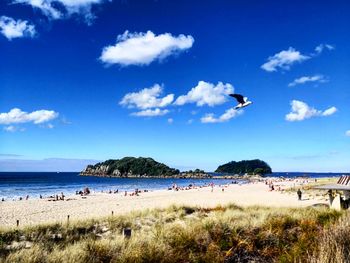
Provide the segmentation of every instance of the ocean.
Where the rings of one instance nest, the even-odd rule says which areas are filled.
[[[202,185],[212,183],[218,185],[232,182],[232,179],[189,179],[159,178],[107,178],[87,176],[79,176],[79,172],[63,172],[59,173],[51,172],[0,172],[0,199],[5,198],[6,200],[11,199],[16,199],[29,195],[30,198],[38,198],[40,195],[47,196],[63,193],[67,195],[75,194],[76,191],[88,187],[93,191],[99,192],[112,190],[127,191],[134,191],[136,188],[140,190],[153,190],[166,189],[175,183],[182,188],[191,184]],[[271,176],[286,177],[307,176],[312,178],[319,177],[339,177],[341,173],[275,173]],[[244,183],[244,181],[239,181],[239,183]]]

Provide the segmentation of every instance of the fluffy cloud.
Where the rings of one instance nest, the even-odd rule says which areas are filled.
[[[277,71],[279,69],[289,70],[291,65],[302,62],[308,59],[310,59],[310,56],[304,55],[300,53],[300,52],[291,47],[287,50],[284,50],[274,55],[269,57],[267,62],[262,65],[261,68],[266,71],[271,72]]]
[[[166,109],[162,110],[158,108],[155,109],[148,109],[137,112],[135,112],[131,114],[132,116],[143,117],[149,117],[162,116],[168,113],[170,111]]]
[[[230,84],[224,84],[220,82],[216,85],[203,81],[199,81],[197,86],[193,88],[185,95],[179,96],[175,102],[175,105],[183,105],[187,103],[196,103],[197,106],[202,106],[206,105],[213,106],[222,104],[227,101],[227,95],[234,92],[234,87]]]
[[[287,50],[282,50],[281,52],[274,54],[276,55],[270,56],[267,60],[267,62],[262,65],[261,68],[266,71],[271,72],[277,71],[278,69],[289,70],[292,65],[299,62],[300,63],[311,58],[316,56],[322,53],[325,49],[329,50],[333,50],[334,46],[327,44],[319,44],[315,49],[315,53],[311,53],[308,55],[304,55],[300,52],[291,47]]]
[[[286,115],[286,117],[285,117],[287,121],[301,121],[310,118],[318,116],[329,116],[333,114],[338,110],[334,107],[329,108],[324,111],[321,111],[316,109],[309,106],[304,102],[296,100],[291,101],[291,112]]]
[[[171,118],[168,118],[167,122],[170,124],[171,124],[175,121]]]
[[[1,16],[0,19],[0,31],[8,40],[12,40],[13,38],[30,37],[34,37],[36,33],[35,28],[35,26],[28,23],[28,21],[19,20],[15,20],[12,18],[5,16]]]
[[[97,4],[101,4],[107,0],[14,0],[13,3],[29,5],[36,9],[38,9],[45,15],[52,19],[58,19],[66,17],[64,16],[69,16],[75,13],[84,15],[87,21],[91,21],[94,17],[91,12],[92,5]]]
[[[223,114],[217,118],[211,113],[207,114],[203,117],[201,118],[201,122],[204,123],[213,123],[226,122],[233,118],[238,116],[244,112],[242,110],[238,111],[233,108],[229,108],[231,109],[226,110],[224,114]]]
[[[323,50],[327,49],[328,50],[333,50],[335,49],[334,46],[327,44],[322,44],[318,45],[315,49],[315,51],[318,55],[319,54],[323,52]]]
[[[103,62],[107,64],[118,64],[123,66],[134,65],[147,65],[156,60],[161,60],[175,53],[183,51],[192,47],[194,40],[190,35],[186,36],[182,34],[178,36],[173,36],[168,33],[157,35],[150,31],[146,33],[130,33],[126,30],[125,33],[117,37],[117,44],[105,47],[104,46],[100,59]]]
[[[173,102],[174,98],[174,94],[169,94],[164,97],[160,98],[158,97],[162,94],[163,90],[162,86],[158,84],[154,84],[151,88],[145,88],[138,92],[134,92],[126,94],[122,99],[120,102],[120,104],[129,108],[149,109],[150,108],[163,107],[167,106]]]
[[[350,137],[350,130],[347,130],[345,133],[346,136]]]
[[[322,83],[327,81],[323,75],[315,75],[313,76],[304,76],[296,79],[292,82],[287,85],[290,86],[290,87],[309,82],[315,82]]]
[[[35,124],[39,124],[47,122],[52,120],[58,117],[59,114],[55,111],[43,110],[34,111],[30,113],[25,112],[18,108],[13,108],[7,113],[0,113],[0,124],[5,124],[5,125],[17,123],[27,123],[32,122]]]

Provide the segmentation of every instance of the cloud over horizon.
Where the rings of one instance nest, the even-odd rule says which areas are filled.
[[[52,120],[58,117],[60,113],[50,110],[40,110],[34,111],[30,113],[20,110],[22,109],[17,108],[13,108],[7,113],[0,113],[0,124],[9,125],[7,124],[29,123],[31,122],[35,124],[41,124]]]
[[[219,105],[225,103],[227,100],[227,95],[234,92],[234,88],[230,83],[224,84],[219,81],[217,85],[207,82],[203,81],[199,81],[197,85],[190,90],[186,95],[182,95],[178,97],[174,103],[176,105],[183,105],[189,103],[196,103],[197,106],[202,106],[206,105],[211,106]]]
[[[242,114],[243,112],[243,110],[236,110],[233,108],[229,108],[231,109],[227,109],[222,115],[220,115],[217,119],[213,113],[209,113],[202,117],[201,120],[202,123],[217,123],[226,122],[233,118],[234,118]]]
[[[148,65],[154,61],[161,61],[167,57],[191,48],[194,42],[194,38],[190,35],[186,36],[182,34],[175,36],[169,33],[167,33],[156,35],[151,31],[147,31],[146,33],[139,32],[131,33],[126,31],[122,34],[117,36],[116,44],[104,47],[100,59],[101,61],[108,65],[117,64],[123,66],[138,65],[136,66]]]
[[[289,87],[292,87],[300,84],[304,84],[308,82],[312,82],[321,83],[327,82],[327,80],[323,75],[317,74],[318,75],[308,76],[303,76],[294,80],[294,81],[288,84]]]
[[[286,115],[285,118],[288,121],[292,122],[296,121],[300,121],[314,117],[322,116],[324,117],[332,115],[336,112],[337,112],[337,108],[333,106],[323,111],[315,109],[316,108],[311,107],[304,102],[296,100],[291,101],[291,112]]]
[[[134,92],[128,93],[124,96],[120,102],[120,104],[129,108],[135,108],[143,109],[159,107],[163,107],[167,106],[173,102],[174,98],[174,94],[169,94],[162,98],[158,98],[163,92],[163,87],[157,83],[152,86],[152,87],[143,89],[138,92]]]
[[[95,164],[101,161],[100,160],[86,159],[79,159],[57,158],[49,158],[36,160],[17,158],[19,156],[6,156],[5,154],[4,158],[0,158],[0,171],[11,172],[58,172],[56,171],[65,172],[79,172],[83,170],[87,165]]]
[[[1,34],[2,34],[9,40],[11,40],[15,38],[20,38],[25,37],[32,38],[34,37],[36,33],[35,26],[29,23],[28,21],[24,20],[19,20],[21,19],[16,20],[10,17],[5,16],[1,16],[0,19],[0,24]]]
[[[173,102],[174,98],[174,94],[169,94],[163,97],[159,97],[163,92],[163,87],[156,83],[152,87],[143,89],[138,92],[127,93],[122,99],[119,103],[121,105],[128,108],[135,108],[143,110],[141,111],[132,113],[131,116],[146,116],[150,117],[157,116],[161,116],[167,114],[170,110],[163,110],[159,109],[169,105]]]
[[[162,116],[170,112],[166,109],[161,110],[163,109],[155,108],[157,109],[148,109],[137,112],[135,112],[131,113],[132,116],[145,117],[149,117]]]
[[[161,98],[163,91],[163,86],[156,83],[152,87],[143,89],[139,91],[127,93],[118,104],[130,109],[139,109],[140,111],[131,113],[130,116],[145,117],[163,116],[170,112],[168,109],[161,109],[170,106],[182,106],[189,103],[195,104],[199,107],[206,105],[212,107],[223,104],[228,101],[228,94],[233,93],[234,89],[232,85],[228,83],[226,84],[219,82],[215,85],[211,83],[203,81],[199,81],[197,85],[190,90],[187,94],[179,96],[174,102],[174,94],[168,94]],[[239,112],[232,109],[229,109],[217,119],[210,113],[203,117],[202,118],[202,123],[209,122],[224,122],[236,116]],[[174,122],[171,117],[167,122]],[[191,113],[192,115],[196,112],[192,110]]]

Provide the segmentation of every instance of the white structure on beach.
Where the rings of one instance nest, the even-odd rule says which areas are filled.
[[[336,184],[332,184],[314,187],[317,189],[321,189],[328,190],[329,198],[329,203],[330,207],[339,210],[344,209],[348,209],[350,206],[350,175],[342,175],[338,180]],[[333,192],[335,192],[335,196],[334,197]]]

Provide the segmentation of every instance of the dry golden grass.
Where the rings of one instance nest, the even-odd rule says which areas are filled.
[[[310,208],[300,209],[259,207],[257,206],[245,208],[231,205],[209,209],[191,207],[170,207],[166,209],[147,210],[140,212],[135,212],[122,216],[109,217],[102,220],[91,220],[72,222],[68,225],[53,224],[29,227],[22,229],[5,229],[0,231],[0,262],[78,262],[228,262],[305,262],[311,254],[318,250],[317,242],[324,228],[336,221],[340,217],[341,213],[331,210]],[[124,238],[121,231],[126,227],[131,227],[132,235],[130,239]],[[21,247],[27,245],[27,248]]]

